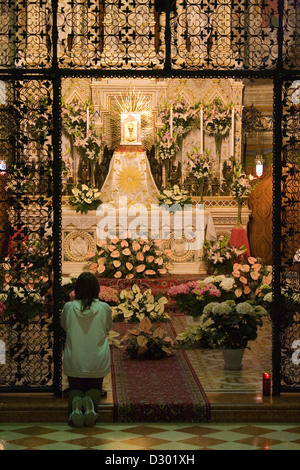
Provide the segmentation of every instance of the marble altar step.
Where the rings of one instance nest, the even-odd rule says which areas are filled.
[[[224,422],[300,422],[300,394],[285,395],[278,397],[262,397],[255,394],[246,394],[242,393],[226,394],[219,393],[217,394],[208,394],[211,406],[211,422],[217,423]],[[10,394],[0,394],[0,422],[33,422],[37,423],[48,422],[66,422],[68,418],[67,399],[54,397],[48,394],[42,395],[25,394],[20,395]],[[100,416],[99,420],[102,422],[114,422],[114,408],[109,396],[100,406]]]

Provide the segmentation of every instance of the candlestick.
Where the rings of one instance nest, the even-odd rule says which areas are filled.
[[[87,107],[87,124],[86,129],[88,135],[89,129],[89,107]]]
[[[263,396],[270,396],[270,392],[271,378],[271,374],[267,373],[263,373]]]
[[[172,138],[173,130],[173,108],[171,105],[170,114],[170,123],[169,121],[170,129],[170,134]]]
[[[200,151],[202,155],[203,153],[203,107],[201,107],[200,116]]]
[[[231,139],[232,137],[231,146],[231,154],[232,158],[234,155],[235,145],[234,147],[235,138],[234,133],[235,135],[234,124],[235,124],[234,120],[235,118],[234,107],[233,105],[232,112],[232,128]]]

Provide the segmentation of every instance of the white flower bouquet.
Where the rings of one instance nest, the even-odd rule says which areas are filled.
[[[90,210],[96,210],[97,208],[102,202],[100,198],[100,191],[96,188],[90,188],[86,185],[83,184],[80,189],[78,188],[73,188],[72,191],[73,195],[70,199],[71,206],[75,207],[77,212],[86,213]]]
[[[230,274],[233,270],[233,262],[239,259],[245,253],[246,249],[242,246],[238,248],[230,244],[229,237],[225,235],[221,235],[216,242],[205,241],[203,245],[203,259],[206,263],[209,272],[213,274],[222,274],[226,273]]]
[[[256,179],[251,175],[247,176],[243,171],[242,166],[239,162],[235,167],[232,176],[231,180],[229,182],[229,188],[231,192],[238,202],[241,202],[243,198],[248,197],[252,191],[254,186],[253,185],[253,181]]]
[[[165,306],[168,301],[167,297],[155,297],[152,293],[151,289],[147,289],[146,291],[142,292],[138,285],[134,284],[130,290],[123,289],[119,295],[119,305],[112,307],[112,313],[113,321],[118,322],[123,321],[127,323],[134,323],[139,322],[145,318],[149,318],[152,322],[158,322],[169,321],[170,317],[165,311]]]
[[[212,103],[209,103],[204,106],[204,123],[206,131],[209,135],[217,136],[220,135],[222,136],[227,135],[231,126],[231,110],[232,104],[226,105],[219,99],[215,99]]]
[[[163,190],[159,195],[158,198],[159,203],[165,206],[169,206],[168,210],[173,211],[185,205],[191,205],[192,203],[191,197],[189,196],[188,191],[181,189],[178,185],[174,185],[173,188]]]
[[[250,302],[235,303],[232,299],[221,303],[213,302],[206,305],[203,310],[204,320],[210,320],[211,322],[208,326],[211,330],[212,337],[214,344],[221,348],[234,349],[246,348],[249,341],[254,341],[257,337],[257,333],[258,327],[261,327],[263,323],[263,316],[267,315],[265,308],[259,305],[252,306]]]
[[[187,160],[188,165],[188,169],[197,180],[203,180],[211,176],[212,165],[212,161],[210,156],[210,152],[205,151],[202,155],[199,147],[194,147],[192,152],[190,153],[187,152],[188,162]]]

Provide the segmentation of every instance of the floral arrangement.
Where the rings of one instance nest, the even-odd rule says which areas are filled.
[[[176,210],[179,206],[182,207],[185,205],[190,205],[192,204],[192,200],[188,193],[188,191],[181,189],[178,185],[174,185],[173,188],[163,190],[159,195],[158,198],[159,203],[162,204],[169,206],[169,210]]]
[[[234,263],[232,275],[235,281],[235,294],[237,298],[245,298],[249,299],[249,295],[252,300],[260,300],[271,291],[272,277],[272,266],[262,262],[261,260],[254,257],[248,257],[247,261],[244,261],[240,263]]]
[[[171,106],[164,102],[164,106],[160,109],[159,117],[163,123],[163,127],[158,132],[156,143],[157,146],[159,159],[163,161],[171,159],[176,155],[180,147],[180,141],[191,129],[197,125],[197,116],[198,114],[197,105],[189,106],[182,97],[178,96],[177,100],[172,105],[173,130],[171,135],[170,125],[171,111]]]
[[[210,135],[217,136],[223,136],[227,134],[231,126],[231,113],[232,103],[226,105],[218,98],[209,103],[205,104],[203,108],[204,124],[206,132]]]
[[[100,191],[96,188],[90,188],[86,185],[83,184],[80,189],[78,188],[73,188],[72,191],[73,195],[70,199],[71,206],[75,207],[77,212],[86,213],[90,210],[96,210],[102,202],[100,198]]]
[[[196,125],[198,113],[197,106],[189,106],[187,102],[179,95],[176,100],[172,103],[172,107],[173,127],[174,131],[178,137],[182,137],[190,131]],[[171,107],[164,101],[164,107],[160,109],[159,117],[165,126],[169,129],[170,118],[171,112]]]
[[[177,141],[177,135],[174,133],[171,137],[170,131],[163,128],[164,129],[159,129],[156,142],[158,157],[160,161],[165,162],[166,160],[170,160],[175,157],[179,149]]]
[[[74,144],[84,155],[87,160],[94,162],[98,161],[101,153],[101,151],[104,145],[103,132],[99,136],[92,131],[90,129],[85,137],[78,136],[74,142]]]
[[[200,322],[193,325],[189,325],[183,332],[177,335],[175,344],[177,348],[183,349],[202,348],[213,348],[214,346],[211,334],[211,329],[209,328],[210,320],[208,320],[205,322],[201,318]]]
[[[267,315],[266,310],[261,305],[253,306],[248,302],[242,302],[237,304],[231,299],[221,303],[214,302],[207,304],[203,311],[205,320],[212,320],[208,327],[211,329],[212,339],[215,345],[221,348],[230,349],[238,349],[247,347],[248,342],[256,339],[258,327],[261,327],[263,323],[263,316]]]
[[[153,326],[149,318],[144,318],[140,323],[138,328],[128,330],[127,332],[121,340],[120,343],[124,348],[124,353],[133,359],[159,359],[173,355],[174,341],[160,326]]]
[[[229,237],[226,235],[221,235],[216,242],[208,241],[203,242],[203,259],[206,263],[209,272],[216,274],[231,273],[233,269],[233,265],[234,261],[241,259],[242,255],[246,252],[246,248],[243,247],[237,248],[231,245]]]
[[[2,309],[2,315],[7,321],[20,322],[24,323],[36,317],[46,313],[46,304],[45,297],[41,295],[41,292],[37,290],[31,290],[22,286],[8,285],[3,287],[3,291],[0,295],[0,300],[4,306]]]
[[[87,112],[86,112],[88,104],[86,103],[83,105],[77,101],[76,97],[71,105],[62,101],[62,122],[63,126],[68,133],[70,135],[76,138],[85,134],[87,129]]]
[[[231,175],[231,178],[229,182],[229,188],[231,192],[238,202],[241,202],[242,199],[250,195],[253,189],[253,180],[256,180],[251,174],[248,176],[243,172],[242,165],[239,163],[235,165],[235,166]]]
[[[168,321],[170,318],[165,311],[165,305],[168,301],[167,297],[161,296],[155,297],[152,293],[151,289],[147,289],[146,291],[142,292],[140,288],[135,283],[129,291],[125,289],[120,292],[118,305],[112,308],[112,313],[113,321],[118,322],[135,323],[140,321],[145,318],[148,318],[156,322]]]
[[[190,282],[171,287],[168,291],[168,295],[183,312],[197,318],[202,315],[202,310],[206,304],[221,296],[221,292],[215,285],[211,283],[207,283],[200,281],[190,281]]]
[[[97,252],[88,255],[89,268],[94,274],[109,278],[114,278],[118,279],[123,278],[128,279],[154,277],[159,277],[168,273],[174,268],[170,260],[172,250],[160,249],[161,242],[157,240],[153,240],[145,238],[134,239],[129,237],[122,239],[116,238],[108,238],[106,241],[97,243]]]
[[[188,162],[188,169],[193,175],[197,179],[201,181],[211,176],[212,165],[212,161],[210,156],[210,152],[206,151],[202,155],[199,147],[194,147],[192,152],[190,153],[187,152]]]
[[[63,101],[62,104],[62,120],[63,126],[66,130],[74,139],[74,144],[88,161],[96,162],[99,158],[104,144],[105,138],[103,135],[103,131],[102,129],[99,136],[96,132],[92,121],[88,130],[87,125],[87,109],[89,109],[91,116],[95,112],[90,102],[85,102],[82,106],[75,98],[73,104],[68,104]]]

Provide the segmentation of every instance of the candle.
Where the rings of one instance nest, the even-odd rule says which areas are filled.
[[[231,139],[232,137],[231,146],[231,156],[234,156],[234,150],[235,134],[234,124],[236,123],[234,122],[235,116],[234,107],[233,105],[232,112],[232,126]]]
[[[0,160],[0,170],[1,172],[5,172],[6,170],[6,161],[4,160]]]
[[[200,118],[200,153],[203,154],[203,108],[201,105]]]
[[[271,374],[267,373],[263,373],[263,396],[270,396],[270,392],[271,378]]]
[[[170,129],[170,134],[172,138],[173,130],[173,108],[171,105],[170,114],[170,123],[169,121]]]
[[[87,133],[88,135],[89,127],[89,107],[87,107],[87,126],[86,127]]]

